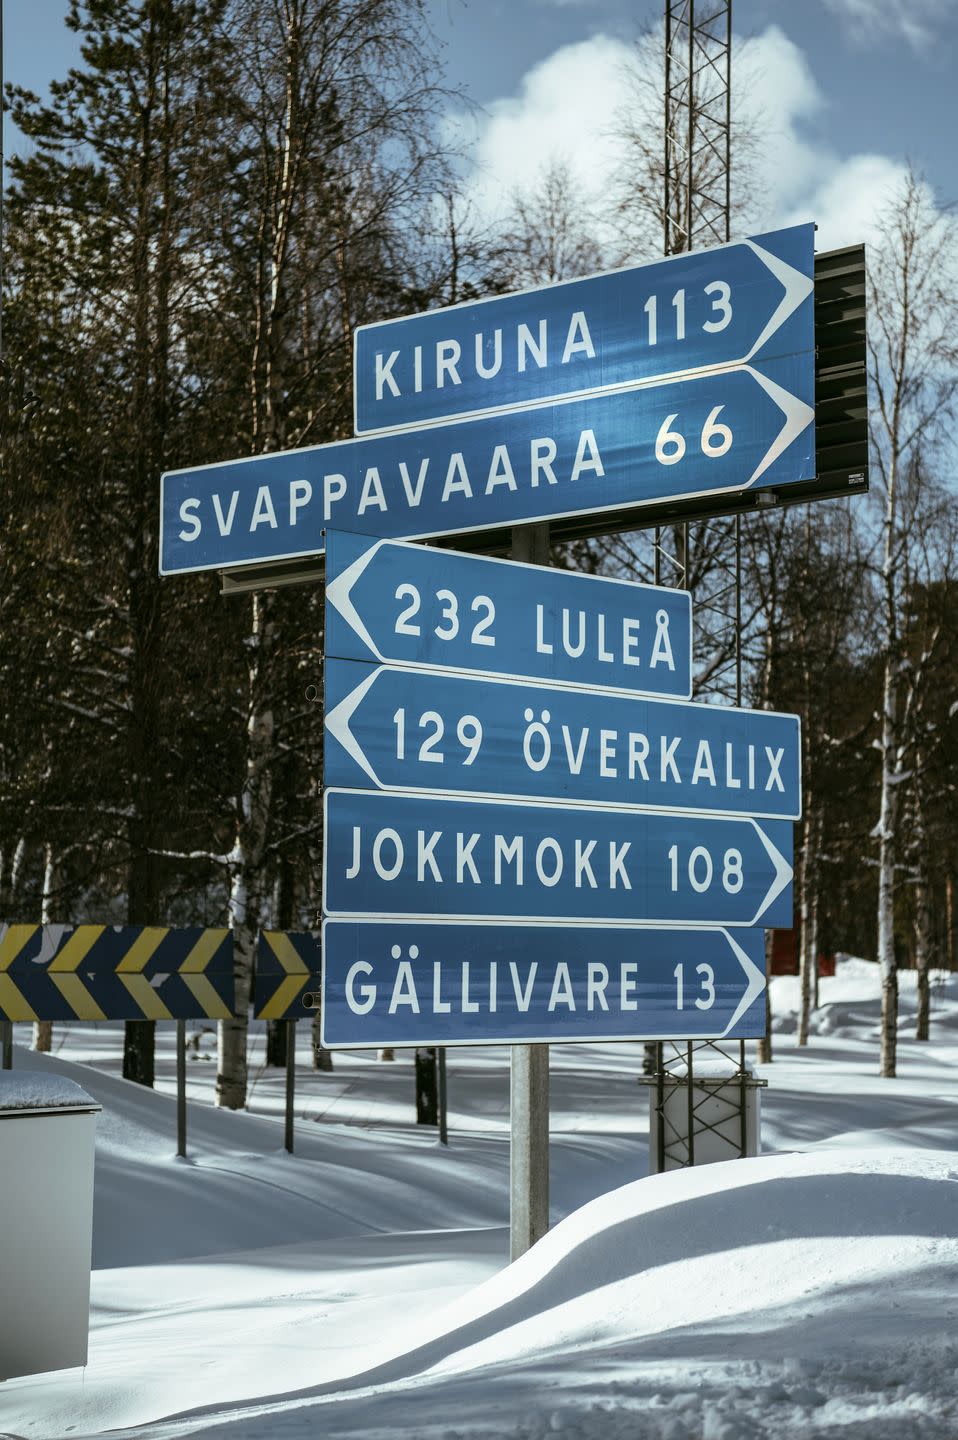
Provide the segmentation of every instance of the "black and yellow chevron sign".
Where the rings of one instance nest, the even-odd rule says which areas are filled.
[[[304,1018],[307,1014],[300,998],[305,991],[318,989],[320,981],[321,955],[319,934],[308,932],[262,931],[259,936],[254,989],[254,1018],[271,1020]]]
[[[231,931],[225,928],[78,925],[80,926],[0,924],[0,1020],[29,1021],[231,1018],[234,991]]]

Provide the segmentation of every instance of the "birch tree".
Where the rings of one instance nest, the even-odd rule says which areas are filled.
[[[246,374],[248,449],[255,454],[342,436],[349,431],[352,326],[394,302],[407,281],[402,217],[432,195],[440,168],[430,141],[434,88],[419,4],[411,0],[233,0],[226,24],[234,82],[229,105],[235,120],[223,180],[232,198],[224,249],[225,266],[233,275],[242,303],[228,311],[234,322],[232,340]],[[244,753],[229,854],[229,921],[234,933],[236,1017],[219,1025],[217,1102],[232,1109],[245,1104],[247,1019],[256,932],[270,891],[269,865],[288,840],[276,809],[281,655],[290,641],[277,596],[258,591],[252,596],[245,648],[247,669]],[[316,618],[318,596],[306,603]],[[318,795],[312,830],[319,828]],[[251,336],[244,360],[242,334]]]
[[[952,434],[958,386],[958,255],[953,218],[937,208],[925,184],[910,172],[882,217],[870,264],[869,346],[874,487],[880,507],[876,564],[879,590],[879,630],[883,667],[879,738],[880,778],[879,814],[874,833],[878,843],[877,953],[881,971],[882,1001],[880,1075],[896,1076],[898,984],[895,932],[896,875],[903,858],[902,788],[908,777],[903,678],[907,661],[903,617],[919,558],[913,539],[921,530],[928,497],[927,468]]]

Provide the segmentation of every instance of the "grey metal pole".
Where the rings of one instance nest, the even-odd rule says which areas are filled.
[[[177,1111],[177,1156],[185,1158],[187,1154],[186,1070],[186,1020],[176,1020],[176,1089]]]
[[[285,1107],[285,1150],[291,1155],[294,1150],[294,1115],[296,1020],[291,1018],[287,1022],[286,1066]]]
[[[442,1046],[437,1049],[437,1088],[439,1139],[441,1144],[448,1146],[447,1108],[447,1087],[446,1048]]]
[[[694,1128],[695,1110],[693,1064],[693,1043],[688,1041],[686,1058],[687,1070],[687,1119],[688,1131],[687,1150],[689,1166],[694,1166]]]
[[[510,1255],[513,1260],[522,1255],[549,1230],[549,1047],[544,1044],[512,1046],[511,1055],[510,1107],[511,1111],[510,1180]],[[533,564],[549,564],[549,525],[545,523],[513,529],[511,558]]]
[[[0,1051],[2,1051],[2,1069],[9,1070],[13,1068],[13,1024],[9,1021],[1,1021],[0,1026]]]

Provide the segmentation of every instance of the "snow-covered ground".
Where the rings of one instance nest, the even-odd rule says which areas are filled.
[[[172,1027],[160,1027],[159,1090],[150,1093],[119,1079],[119,1026],[57,1027],[54,1057],[30,1055],[28,1027],[18,1027],[15,1063],[76,1079],[105,1106],[98,1124],[90,1357],[88,1367],[0,1384],[0,1436],[63,1440],[103,1435],[289,1440],[410,1436],[420,1440],[546,1440],[750,1440],[754,1437],[845,1437],[849,1440],[956,1440],[958,1418],[958,976],[941,977],[934,990],[931,1043],[913,1042],[914,976],[903,974],[899,1080],[877,1078],[879,1000],[876,967],[850,959],[826,980],[808,1048],[794,1046],[797,981],[774,981],[775,1063],[763,1069],[763,1157],[647,1178],[648,1102],[637,1044],[552,1048],[552,1232],[518,1263],[508,1266],[508,1051],[449,1051],[450,1147],[414,1123],[412,1056],[401,1051],[391,1066],[365,1054],[337,1055],[332,1075],[308,1070],[306,1027],[301,1025],[295,1156],[282,1151],[283,1074],[263,1068],[263,1035],[256,1036],[249,1113],[212,1109],[212,1035],[202,1035],[189,1067],[189,1160],[175,1160]]]

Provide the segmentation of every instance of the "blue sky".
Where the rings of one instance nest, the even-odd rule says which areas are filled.
[[[865,238],[871,213],[908,160],[924,173],[941,201],[958,198],[958,167],[954,146],[958,7],[954,0],[734,0],[735,76],[744,99],[760,110],[765,134],[760,210],[748,219],[756,225],[818,219],[821,246]],[[447,78],[483,107],[468,130],[479,168],[472,192],[476,205],[491,212],[504,205],[511,190],[531,182],[553,154],[563,158],[593,194],[600,197],[612,159],[608,131],[622,97],[620,68],[640,27],[661,18],[659,0],[429,0],[426,7],[444,50]],[[76,38],[61,24],[66,0],[4,0],[6,78],[40,91],[78,57]],[[19,143],[7,125],[5,151]]]

